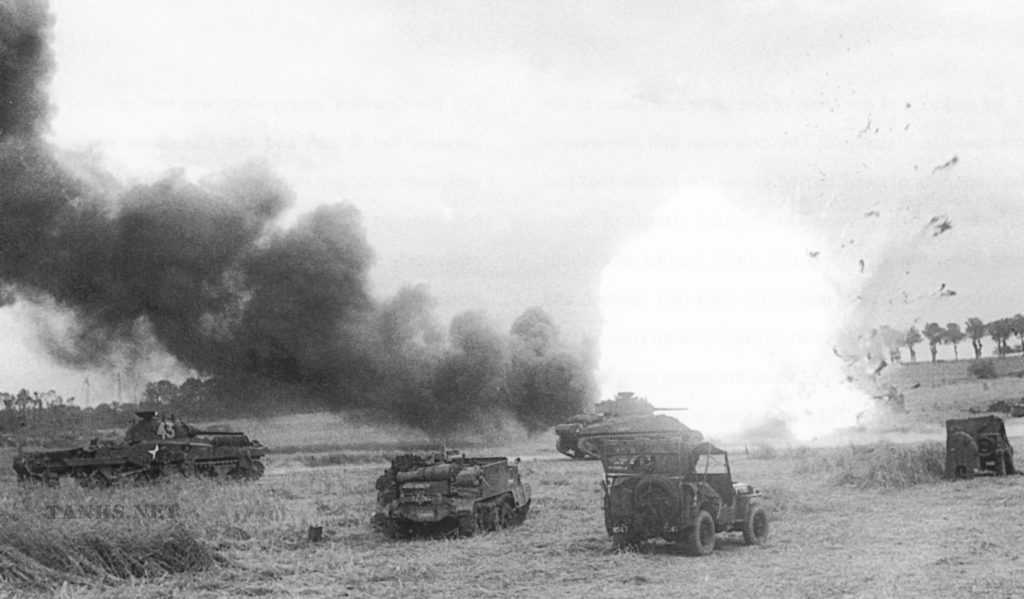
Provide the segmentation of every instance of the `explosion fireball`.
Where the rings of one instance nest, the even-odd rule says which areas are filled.
[[[772,216],[741,209],[724,191],[709,186],[688,188],[657,212],[651,229],[627,245],[602,274],[601,297],[603,324],[599,380],[605,397],[625,388],[647,397],[655,406],[688,408],[679,419],[709,435],[736,435],[782,421],[795,438],[805,441],[856,423],[856,415],[868,407],[868,397],[847,385],[840,363],[832,353],[836,331],[841,323],[841,299],[807,254],[811,239],[796,226]]]

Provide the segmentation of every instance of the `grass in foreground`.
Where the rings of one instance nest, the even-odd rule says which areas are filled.
[[[18,586],[49,588],[59,585],[65,581],[79,584],[116,582],[134,578],[152,578],[176,573],[202,571],[215,564],[215,553],[186,527],[172,524],[133,530],[109,524],[91,526],[76,530],[53,526],[37,518],[0,511],[0,581]]]
[[[674,545],[653,541],[636,552],[616,552],[605,532],[601,507],[601,463],[572,461],[553,454],[550,437],[539,448],[480,448],[474,455],[524,455],[523,478],[533,489],[533,507],[523,526],[469,539],[392,542],[371,530],[369,519],[375,496],[373,482],[391,455],[381,447],[343,448],[351,439],[340,430],[329,436],[326,426],[311,443],[324,443],[324,456],[307,447],[289,455],[270,455],[267,476],[252,485],[176,479],[148,487],[88,490],[65,484],[57,489],[0,484],[0,511],[33,520],[49,536],[150,534],[159,539],[178,529],[188,532],[214,556],[209,567],[168,574],[114,576],[98,573],[73,576],[63,571],[42,572],[43,588],[31,593],[38,596],[60,596],[145,598],[186,597],[502,597],[609,596],[633,598],[692,596],[810,597],[833,596],[968,597],[987,590],[1002,596],[1024,595],[1016,549],[1024,527],[1015,517],[1024,477],[922,485],[914,470],[928,464],[938,446],[874,446],[825,449],[801,448],[730,453],[735,477],[764,490],[774,522],[767,548],[748,548],[734,535],[721,535],[712,557],[688,558]],[[181,507],[174,522],[67,520],[45,518],[47,503],[92,505],[170,503]],[[898,478],[877,476],[891,459],[909,468]],[[306,528],[323,525],[324,543],[306,543]],[[283,439],[303,440],[280,427],[273,427]],[[984,502],[986,510],[963,509]],[[14,596],[30,595],[20,587]]]

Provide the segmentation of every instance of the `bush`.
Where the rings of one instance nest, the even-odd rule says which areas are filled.
[[[748,450],[747,454],[752,459],[769,460],[773,460],[780,457],[780,453],[774,446],[766,444],[757,445],[753,450]]]
[[[979,359],[971,362],[968,366],[968,373],[980,379],[989,379],[996,378],[997,375],[994,361],[990,359]]]
[[[900,489],[919,484],[935,482],[941,479],[944,473],[945,461],[945,449],[941,443],[931,443],[912,445],[899,445],[887,443],[879,443],[867,446],[852,446],[837,456],[830,465],[832,471],[830,479],[833,484],[854,486],[863,489],[879,488],[884,489]]]

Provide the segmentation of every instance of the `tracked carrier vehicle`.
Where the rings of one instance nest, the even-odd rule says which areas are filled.
[[[105,486],[122,481],[144,481],[175,474],[187,476],[200,475],[253,480],[261,477],[265,468],[261,460],[268,450],[258,442],[239,432],[202,430],[174,418],[169,419],[157,418],[155,411],[136,412],[138,419],[128,428],[123,441],[93,441],[89,447],[49,451],[18,453],[12,465],[21,481],[39,481],[55,485],[61,477],[68,476],[77,480],[84,486]]]
[[[496,530],[521,523],[525,518],[530,507],[531,493],[530,486],[521,481],[517,460],[510,463],[506,457],[467,458],[458,452],[443,451],[427,455],[404,454],[394,458],[389,469],[375,481],[378,494],[376,511],[373,517],[373,524],[390,537],[397,538],[415,535],[454,534],[470,536],[479,532]]]

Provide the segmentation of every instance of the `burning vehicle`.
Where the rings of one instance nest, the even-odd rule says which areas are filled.
[[[391,466],[376,481],[377,507],[372,520],[374,526],[391,538],[402,538],[420,534],[426,535],[456,533],[462,536],[471,536],[479,532],[494,531],[521,523],[529,511],[531,499],[531,487],[521,481],[517,458],[514,463],[503,457],[466,458],[461,452],[444,450],[430,455],[403,454],[392,459]]]
[[[616,547],[630,546],[658,536],[671,543],[681,543],[691,555],[708,555],[714,550],[716,533],[741,531],[746,544],[764,545],[770,530],[768,510],[761,503],[761,493],[748,484],[735,482],[732,478],[727,452],[685,433],[661,433],[607,437],[602,440],[601,458],[605,476],[602,482],[606,530]]]

